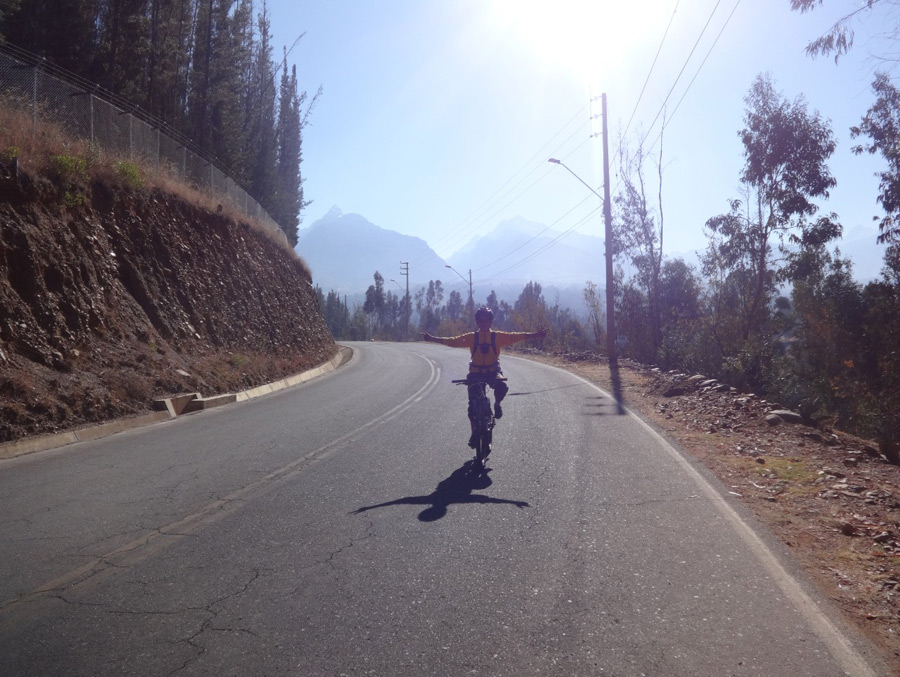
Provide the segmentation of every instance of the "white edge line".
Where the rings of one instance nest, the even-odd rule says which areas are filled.
[[[876,673],[843,633],[836,627],[790,573],[782,565],[775,554],[729,504],[724,498],[684,456],[681,452],[645,421],[625,407],[626,414],[633,418],[657,440],[660,445],[689,475],[720,512],[731,524],[739,536],[751,549],[782,591],[816,634],[828,648],[834,658],[848,674],[857,677],[878,677]],[[529,362],[565,372],[601,393],[608,398],[613,399],[612,395],[599,386],[576,374],[558,367],[528,360]]]

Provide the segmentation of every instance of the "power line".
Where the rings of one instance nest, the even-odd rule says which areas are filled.
[[[712,20],[722,0],[718,0],[712,11],[689,54],[686,59],[673,84],[666,96],[659,110],[648,128],[648,130],[653,128],[660,116],[692,57],[695,51]],[[645,135],[644,140],[649,136],[649,132]]]
[[[503,205],[497,206],[502,199],[508,196],[538,170],[536,166],[503,194],[499,194],[522,170],[515,174],[503,184],[471,214],[458,225],[462,226],[480,214],[479,220],[467,226],[453,229],[437,242],[444,242],[451,237],[460,237],[482,225],[498,212],[507,207],[546,176],[549,170],[543,174]],[[646,141],[678,84],[723,0],[717,0],[705,24],[642,140]],[[626,133],[631,126],[670,30],[681,0],[676,4],[644,83],[626,126]],[[601,208],[597,208],[561,234],[534,252],[496,274],[479,281],[486,282],[514,269],[531,260],[540,253],[553,246]],[[737,0],[735,5],[678,102],[673,113],[677,111],[725,30],[741,1]],[[530,239],[479,270],[489,268],[519,251],[569,215],[590,198],[585,198],[555,221]],[[583,106],[537,153],[525,163],[523,169],[541,155],[550,144],[585,110]],[[589,141],[589,137],[563,157],[563,160],[573,154]],[[565,144],[580,131],[580,127],[560,145]],[[661,131],[654,143],[663,135]]]
[[[585,222],[596,213],[602,210],[602,205],[597,207],[580,219],[568,229],[560,234],[555,238],[528,256],[503,270],[487,278],[482,279],[477,282],[480,284],[492,280],[520,266],[534,258],[539,254],[553,246]]]
[[[626,136],[642,98],[654,69],[675,17],[680,0],[678,0],[673,11],[666,29],[661,40],[652,64],[649,70],[641,91],[633,109],[630,117],[622,136]]]
[[[497,196],[509,184],[530,164],[537,158],[545,154],[547,149],[577,118],[583,114],[589,104],[585,104],[528,160],[524,163],[523,167],[518,170],[471,213],[435,242],[433,246],[437,246],[451,238],[457,237],[472,229],[472,225],[466,226],[470,221],[475,219],[484,211],[491,208],[498,200],[507,195],[535,172],[540,165],[537,166],[528,173],[499,198]],[[584,127],[584,123],[568,137],[557,148],[566,143]],[[477,222],[476,226],[481,224]]]
[[[727,18],[708,51],[704,57],[693,77],[676,105],[669,119],[674,116],[687,94],[690,90],[696,79],[706,63],[709,57],[722,35],[741,2],[741,0],[737,0],[731,12]],[[659,140],[659,135],[654,143]],[[660,135],[663,134],[661,130]]]
[[[498,263],[526,246],[535,240],[549,230],[560,221],[568,216],[579,207],[587,201],[594,198],[590,195],[585,197],[582,201],[577,204],[551,224],[547,226],[539,232],[520,245],[494,261],[475,270],[477,271],[484,270]]]

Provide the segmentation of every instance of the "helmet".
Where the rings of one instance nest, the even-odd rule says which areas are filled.
[[[493,321],[493,312],[490,307],[485,306],[478,309],[475,314],[475,320],[477,321],[482,318],[485,318]]]

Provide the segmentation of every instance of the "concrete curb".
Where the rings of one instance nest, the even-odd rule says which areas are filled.
[[[305,382],[334,370],[349,361],[352,355],[352,349],[339,345],[337,353],[331,360],[306,372],[235,394],[224,394],[207,398],[201,398],[198,392],[157,401],[153,405],[161,410],[145,415],[113,421],[77,430],[26,438],[8,443],[0,444],[0,460],[8,459],[27,454],[54,449],[78,442],[94,440],[127,430],[175,418],[179,415],[208,409],[236,402],[245,401]]]

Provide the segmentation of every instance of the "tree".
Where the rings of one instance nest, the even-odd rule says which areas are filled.
[[[868,406],[868,428],[859,432],[872,434],[878,441],[882,453],[893,463],[900,464],[900,417],[896,416],[900,408],[900,351],[897,347],[900,343],[900,245],[894,243],[889,248],[886,257],[887,264],[883,273],[883,280],[867,284],[863,293],[866,311],[861,334],[862,339],[859,350],[860,370],[864,375],[869,394],[865,402]]]
[[[150,52],[147,7],[147,0],[107,0],[100,4],[99,29],[99,41],[95,75],[105,88],[133,101],[143,101],[147,87],[146,76],[148,68],[148,57]]]
[[[332,335],[337,341],[350,338],[349,334],[350,322],[350,315],[345,298],[342,300],[339,294],[333,290],[329,291],[326,297],[321,289],[317,284],[315,291],[319,308]]]
[[[292,76],[288,77],[287,53],[285,49],[282,65],[282,75],[279,96],[279,113],[276,133],[277,147],[276,193],[272,216],[286,234],[293,247],[297,243],[299,216],[302,205],[302,188],[299,168],[301,160],[301,129],[300,96],[297,90],[296,66],[290,71]]]
[[[702,286],[695,274],[695,270],[682,259],[665,260],[660,278],[661,332],[663,339],[657,351],[657,358],[661,367],[668,369],[677,368],[702,370],[700,356],[705,353],[698,330],[700,326]]]
[[[886,74],[878,72],[872,85],[877,97],[875,103],[868,109],[859,126],[851,127],[851,137],[867,136],[872,141],[868,144],[861,144],[853,148],[853,153],[860,154],[866,152],[873,154],[877,152],[887,161],[888,171],[878,173],[880,180],[880,193],[877,199],[886,213],[879,225],[881,231],[877,242],[900,241],[900,170],[900,146],[896,143],[900,135],[900,91],[891,82]]]
[[[605,345],[605,324],[598,286],[591,281],[587,281],[583,293],[583,297],[588,310],[588,319],[589,325],[593,333],[595,343],[597,347]]]
[[[512,320],[517,330],[522,331],[534,331],[548,326],[548,312],[547,305],[542,295],[542,289],[539,283],[529,281],[526,285],[513,306]]]
[[[843,16],[825,33],[808,44],[805,51],[808,55],[814,58],[820,55],[829,55],[833,54],[836,62],[853,47],[854,33],[852,29],[852,22],[861,13],[872,9],[876,4],[887,5],[895,5],[900,4],[891,0],[865,0],[855,3],[857,7]],[[823,4],[824,0],[791,0],[791,9],[803,13],[808,12]],[[896,34],[896,25],[893,30]]]
[[[794,278],[791,309],[778,313],[784,318],[779,341],[780,353],[775,377],[770,384],[771,393],[787,406],[798,409],[808,419],[825,414],[836,415],[845,428],[855,420],[864,393],[860,388],[858,350],[864,317],[862,287],[853,280],[850,261],[832,255],[823,247],[807,248]]]
[[[461,294],[457,291],[451,291],[446,306],[446,314],[451,320],[455,322],[460,319],[463,308],[463,304]]]
[[[440,324],[442,317],[441,306],[443,299],[443,288],[440,280],[430,280],[427,287],[416,292],[415,297],[415,306],[420,318],[420,330],[424,332],[434,333]]]
[[[363,310],[370,319],[370,325],[373,335],[378,333],[384,325],[386,305],[386,300],[384,286],[384,279],[377,270],[374,274],[374,284],[369,286],[366,292]]]
[[[841,235],[841,227],[831,218],[821,218],[814,222],[807,221],[818,209],[811,198],[828,196],[828,192],[836,183],[825,163],[836,147],[830,127],[817,113],[809,113],[801,96],[791,103],[776,92],[769,75],[760,75],[755,80],[746,99],[745,127],[739,134],[744,146],[745,164],[741,177],[747,196],[746,202],[732,200],[730,213],[711,218],[705,223],[710,237],[710,248],[704,260],[704,273],[714,275],[714,268],[720,267],[729,285],[740,285],[740,290],[732,289],[729,293],[738,292],[742,299],[739,337],[742,343],[748,340],[751,334],[765,328],[764,318],[779,266],[773,257],[776,247],[784,257],[792,256],[787,244],[806,240],[824,243]]]
[[[487,298],[485,305],[493,310],[494,316],[493,327],[502,330],[510,330],[510,325],[511,309],[507,301],[499,300],[495,291],[492,289]]]
[[[18,10],[21,0],[0,0],[0,26],[6,17]],[[2,34],[0,34],[0,38],[3,38]]]
[[[57,0],[50,2],[43,0],[20,0],[11,2],[4,0],[0,32],[5,39],[14,41],[16,45],[46,58],[54,64],[88,78],[97,55],[97,29],[101,0]]]
[[[152,114],[164,120],[175,129],[185,130],[191,56],[191,49],[184,47],[193,44],[194,18],[192,8],[195,3],[191,0],[151,0],[149,27],[150,34],[146,90],[142,106]]]
[[[633,331],[639,323],[647,336],[632,336],[646,347],[641,352],[645,361],[654,361],[661,342],[660,276],[663,262],[663,215],[661,194],[662,178],[662,145],[658,164],[659,196],[658,208],[655,213],[648,198],[645,171],[646,156],[641,142],[630,152],[623,142],[620,147],[622,187],[615,200],[618,206],[618,217],[614,230],[614,241],[619,251],[628,255],[637,272],[633,282],[638,296],[643,296],[644,300],[639,305],[645,317],[638,323],[638,318],[631,318]],[[630,312],[639,312],[637,306]],[[623,318],[625,323],[629,323],[629,318]]]

